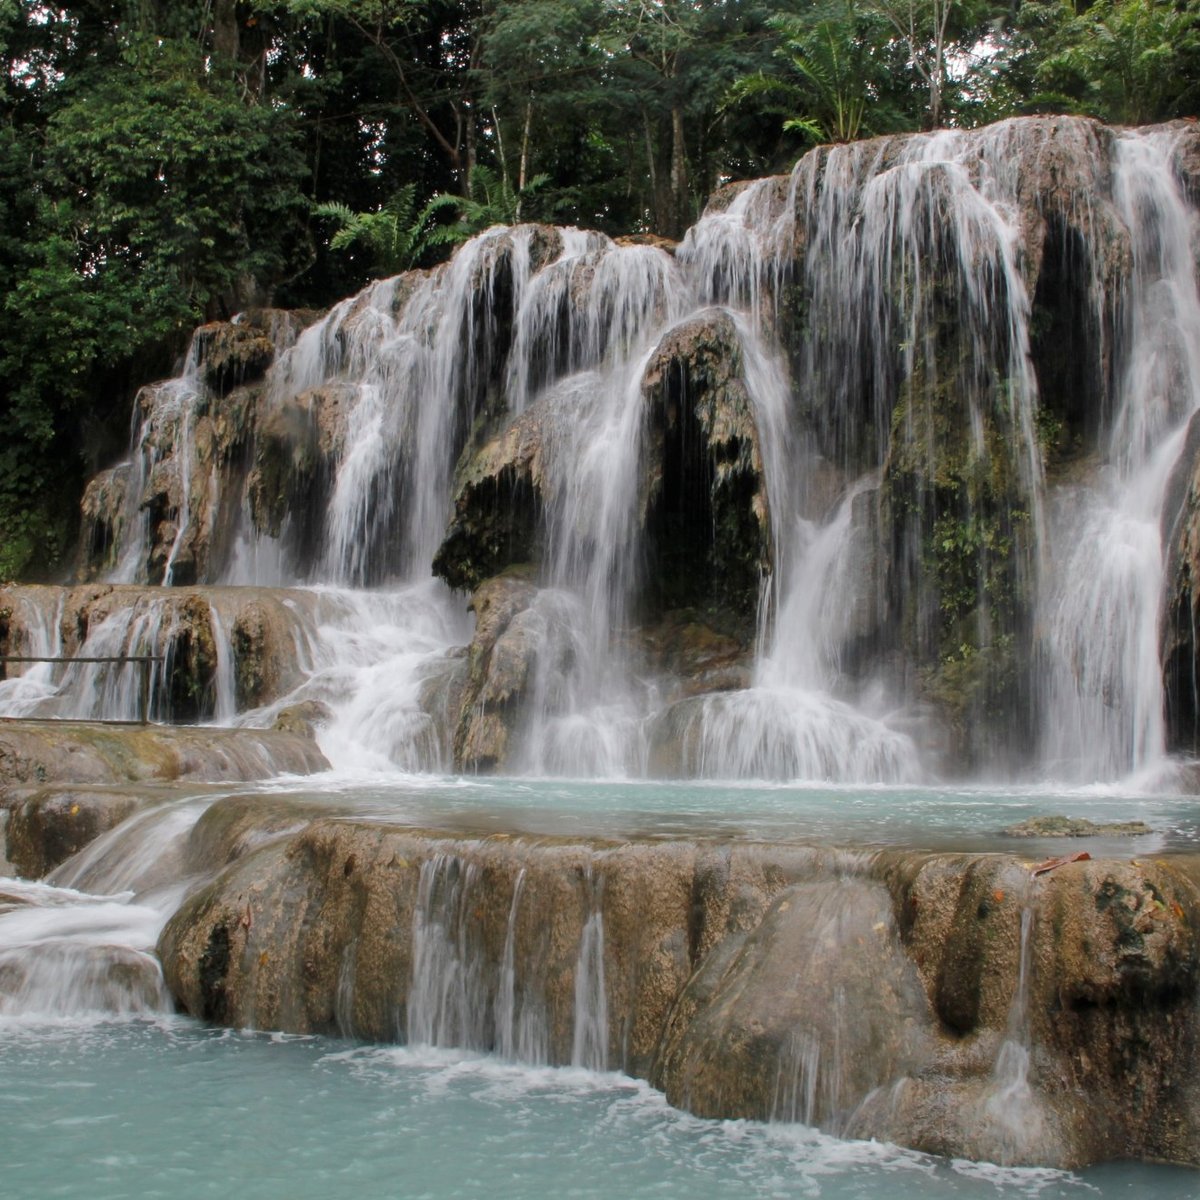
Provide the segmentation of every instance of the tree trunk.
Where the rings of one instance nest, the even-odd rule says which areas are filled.
[[[215,0],[213,7],[213,48],[216,56],[232,63],[237,61],[240,48],[239,28],[236,10],[236,0]]]
[[[522,192],[526,186],[528,175],[528,165],[533,113],[533,101],[531,96],[527,101],[525,113],[521,144],[518,179],[518,192]]]
[[[473,112],[470,99],[463,102],[464,116],[464,136],[466,153],[463,183],[463,195],[469,197],[471,177],[476,163],[476,135]]]
[[[688,208],[688,180],[683,115],[682,109],[676,105],[671,111],[672,129],[672,146],[670,179],[671,191],[671,228],[665,233],[674,239],[681,236],[687,224]]]

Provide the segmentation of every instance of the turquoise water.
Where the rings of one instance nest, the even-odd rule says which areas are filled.
[[[672,1109],[647,1085],[620,1076],[521,1065],[449,1052],[209,1030],[183,1018],[115,1019],[86,1011],[95,993],[67,988],[55,965],[123,951],[144,960],[184,887],[144,890],[159,858],[184,837],[206,803],[230,789],[192,789],[192,794],[105,836],[85,893],[45,885],[7,884],[18,906],[0,914],[0,949],[21,964],[47,962],[43,987],[0,999],[0,1197],[11,1200],[234,1196],[239,1198],[416,1197],[704,1197],[761,1196],[926,1200],[1032,1196],[1196,1200],[1200,1173],[1147,1165],[1105,1166],[1075,1174],[940,1160],[882,1144],[843,1141],[799,1126],[704,1121]],[[1200,849],[1200,798],[1122,791],[853,788],[328,776],[320,780],[280,780],[248,790],[253,794],[289,794],[317,810],[465,833],[526,832],[534,835],[785,840],[860,847],[897,845],[1006,850],[1033,857],[1077,849],[1122,856]],[[1101,820],[1144,820],[1153,832],[1133,839],[1031,840],[1004,837],[1003,827],[1049,812]]]
[[[454,1054],[206,1030],[181,1018],[154,1022],[0,1027],[0,1192],[11,1200],[238,1197],[242,1200],[325,1200],[330,1197],[381,1198],[657,1197],[696,1200],[734,1196],[986,1200],[1012,1197],[1191,1200],[1200,1192],[1200,1176],[1190,1170],[1118,1165],[1075,1174],[944,1161],[881,1144],[840,1141],[801,1127],[701,1120],[673,1110],[652,1089],[624,1077],[564,1069],[528,1068]]]
[[[466,833],[512,832],[546,836],[587,836],[607,838],[668,838],[815,842],[855,848],[899,846],[966,851],[1008,851],[1026,856],[1086,848],[1094,855],[1127,856],[1200,849],[1200,797],[1118,787],[1065,789],[1037,788],[847,786],[480,778],[330,776],[273,780],[264,790],[287,794],[355,816]],[[1135,838],[1031,839],[1003,836],[1003,829],[1038,815],[1085,817],[1096,823],[1143,821],[1153,832]]]

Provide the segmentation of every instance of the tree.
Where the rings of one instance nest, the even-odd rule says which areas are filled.
[[[1024,16],[1027,36],[1035,30],[1041,35],[1032,46],[1039,100],[1121,123],[1142,123],[1190,114],[1194,109],[1200,83],[1200,6],[1193,0],[1178,5],[1160,0],[1098,0],[1079,14],[1067,3],[1031,6]]]
[[[55,71],[55,41],[43,43],[44,58],[23,59],[21,70],[36,72],[37,105],[20,95],[12,105],[29,120],[25,130],[13,119],[0,146],[22,188],[0,205],[1,235],[9,244],[0,336],[0,410],[6,433],[0,524],[4,574],[14,573],[36,553],[43,564],[62,551],[70,535],[58,496],[109,447],[105,431],[126,426],[129,399],[136,384],[167,369],[196,323],[262,297],[295,259],[301,235],[303,163],[293,150],[287,112],[248,102],[235,80],[215,70],[201,46],[132,34],[115,47],[116,71],[105,60],[114,47],[98,39],[95,65],[73,63],[70,77]]]
[[[602,60],[596,36],[601,20],[601,5],[594,0],[499,0],[483,34],[481,71],[484,102],[488,107],[496,140],[495,157],[500,179],[518,198],[515,215],[521,215],[519,198],[535,174],[534,161],[539,158],[534,138],[547,145],[564,137],[563,116],[578,127],[582,113],[594,122],[597,104],[603,103],[598,88]],[[517,136],[504,135],[506,124]]]
[[[395,86],[394,106],[415,118],[446,162],[465,194],[470,171],[475,162],[479,120],[475,96],[476,72],[480,64],[484,6],[480,0],[287,0],[288,11],[304,19],[336,18],[352,29],[393,79]]]
[[[889,26],[879,12],[854,0],[833,0],[803,14],[778,14],[769,23],[782,37],[774,59],[785,66],[785,72],[761,70],[738,81],[730,93],[729,103],[750,103],[784,117],[784,128],[816,141],[844,142],[904,125],[904,118],[884,97],[889,71]]]

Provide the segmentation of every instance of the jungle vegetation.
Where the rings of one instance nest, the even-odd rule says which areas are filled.
[[[495,222],[542,218],[622,233],[681,234],[719,182],[780,171],[816,142],[945,125],[969,126],[1020,112],[1068,111],[1120,122],[1147,122],[1193,114],[1200,80],[1200,0],[484,0],[84,0],[63,4],[0,0],[0,429],[0,577],[54,575],[69,554],[81,479],[123,450],[135,386],[172,370],[194,325],[257,303],[324,306],[379,274],[437,262],[462,238]]]

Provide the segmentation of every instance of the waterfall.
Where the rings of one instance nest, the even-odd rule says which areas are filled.
[[[21,905],[0,915],[0,1017],[39,1020],[90,1017],[98,1013],[119,1016],[169,1012],[173,1006],[152,948],[166,915],[157,908],[131,902],[128,897],[66,892],[44,885],[5,881],[5,888]]]
[[[1122,306],[1123,318],[1117,341],[1115,412],[1106,449],[1106,466],[1094,482],[1066,492],[1051,537],[1051,563],[1042,597],[1044,710],[1043,757],[1055,777],[1110,778],[1155,764],[1166,751],[1158,625],[1163,587],[1162,510],[1168,477],[1183,445],[1186,421],[1200,406],[1200,301],[1191,244],[1196,222],[1173,168],[1174,135],[1159,132],[1119,137],[1114,162],[1114,202],[1130,232],[1132,268],[1125,296],[1107,299]]]
[[[605,978],[605,948],[603,915],[600,905],[603,879],[593,882],[592,909],[583,926],[575,969],[574,994],[574,1030],[571,1065],[597,1071],[608,1069],[608,1008]]]
[[[229,638],[226,632],[217,607],[209,604],[209,616],[215,652],[213,721],[218,724],[230,724],[236,714],[236,682]]]
[[[258,392],[226,393],[210,360],[214,335],[196,336],[180,377],[140,393],[131,458],[94,485],[87,510],[116,542],[109,579],[286,587],[297,596],[297,680],[252,713],[234,713],[235,635],[227,606],[213,605],[215,718],[267,724],[285,702],[318,698],[332,713],[320,737],[333,762],[443,771],[457,766],[468,712],[449,711],[489,668],[490,643],[456,659],[471,636],[465,600],[430,577],[455,536],[463,591],[511,567],[530,583],[521,611],[508,615],[504,693],[480,718],[504,723],[503,769],[533,774],[638,777],[657,771],[688,776],[897,783],[955,774],[1107,781],[1156,765],[1168,751],[1158,627],[1164,592],[1166,483],[1200,399],[1200,311],[1194,257],[1196,211],[1181,181],[1186,127],[1113,131],[1080,118],[1025,118],[975,130],[887,137],[813,150],[788,174],[723,191],[673,252],[576,229],[496,227],[465,243],[445,266],[374,283],[301,332],[290,318],[262,326],[277,355]],[[130,671],[33,671],[0,685],[3,712],[131,717]],[[89,652],[158,646],[172,632],[168,610],[135,605],[88,630]],[[744,661],[710,680],[661,650],[682,623],[738,641]],[[155,714],[166,714],[172,692],[165,670],[155,676]],[[57,644],[19,616],[26,644]]]
[[[516,877],[506,926],[495,1012],[495,1050],[503,1058],[521,1063],[540,1064],[550,1060],[544,999],[533,980],[522,979],[517,960],[518,921],[527,873],[526,867],[522,867]]]
[[[9,653],[34,658],[55,658],[63,655],[62,637],[63,596],[39,591],[21,597],[18,602],[20,616],[15,624],[18,631],[17,637],[10,640]],[[6,679],[0,680],[0,712],[14,716],[38,715],[57,690],[54,679],[59,670],[54,663],[45,662],[6,666]]]
[[[97,839],[39,883],[4,878],[1,886],[9,902],[0,909],[0,1018],[35,1023],[170,1013],[175,1009],[154,950],[161,929],[188,888],[181,847],[208,801],[160,807],[134,816]]]
[[[1001,1148],[1000,1162],[1027,1161],[1038,1154],[1038,1145],[1045,1132],[1044,1118],[1029,1079],[1033,1047],[1031,1034],[1029,997],[1033,964],[1033,934],[1036,920],[1035,897],[1028,894],[1022,902],[1019,949],[1018,979],[1009,1012],[1007,1029],[994,1064],[991,1089],[983,1103],[981,1117]]]
[[[407,1039],[410,1044],[481,1049],[489,1048],[490,995],[481,951],[472,937],[470,914],[478,868],[452,855],[437,855],[422,864],[413,919],[412,980],[408,998]]]

